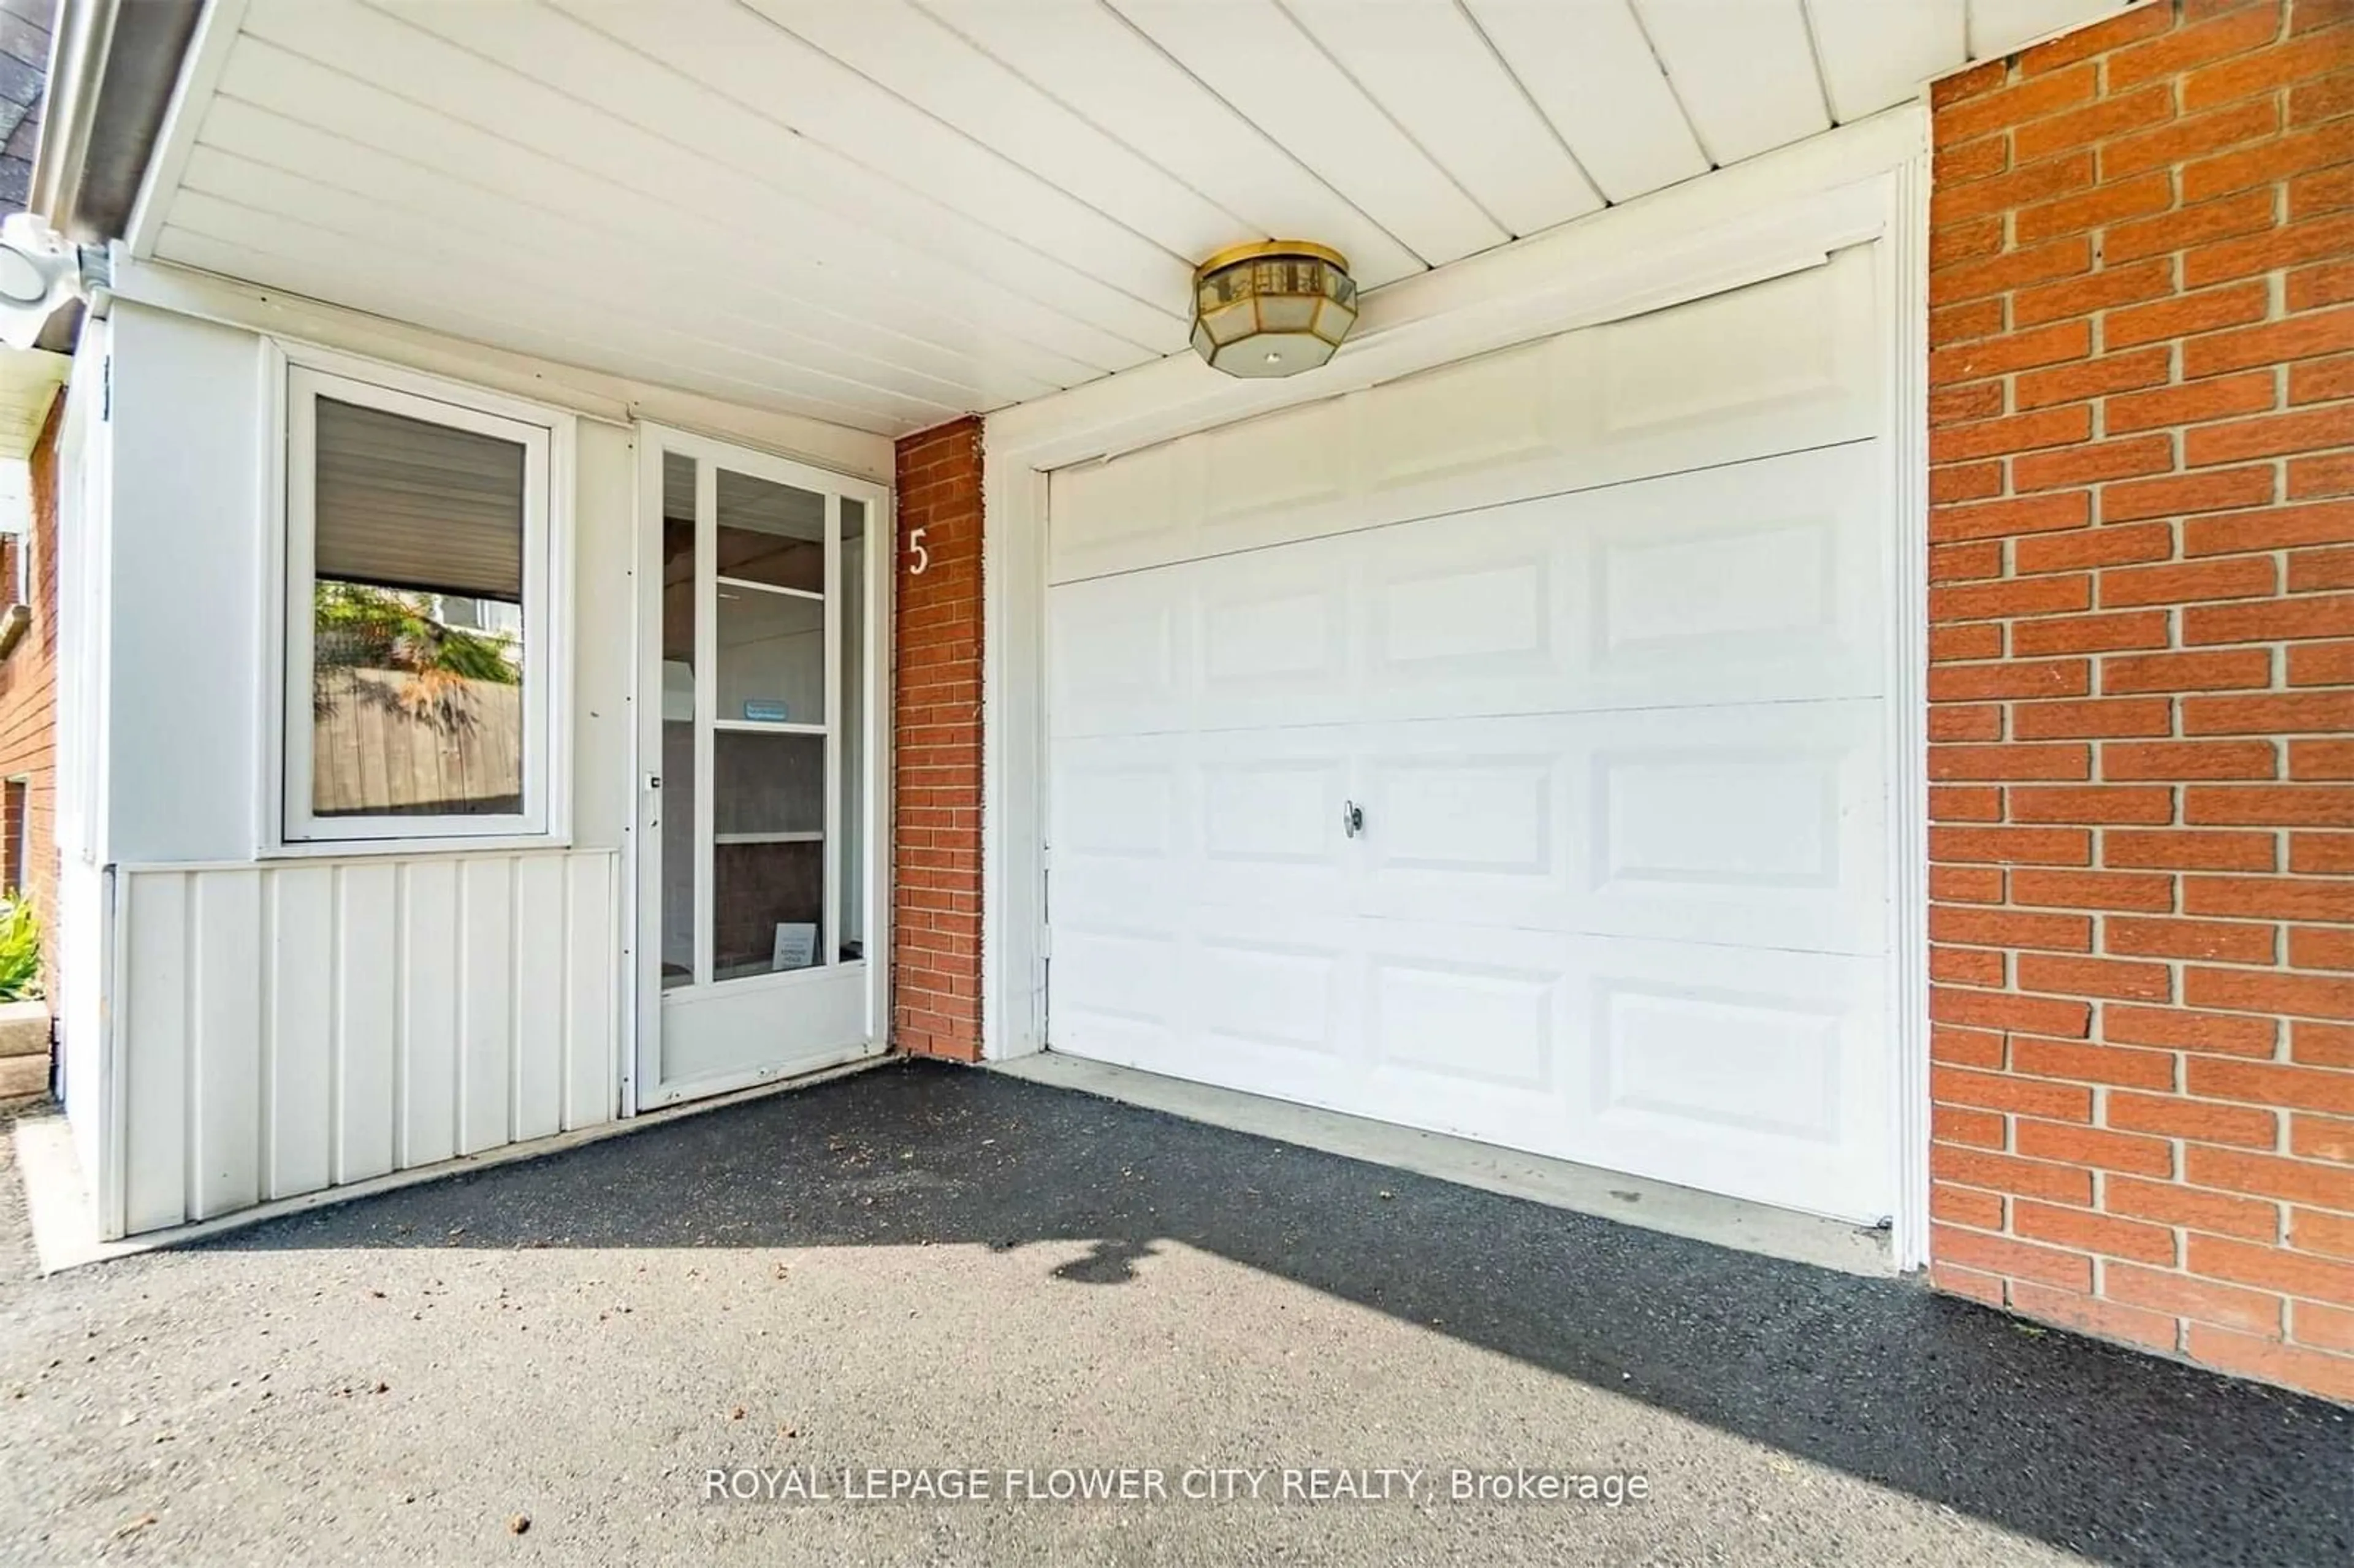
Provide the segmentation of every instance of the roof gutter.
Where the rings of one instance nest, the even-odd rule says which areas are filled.
[[[77,341],[85,301],[105,286],[110,271],[109,241],[124,235],[193,36],[208,0],[58,0],[47,83],[48,104],[28,184],[27,210],[0,228],[0,342],[69,353]]]
[[[77,209],[98,114],[101,86],[121,12],[121,0],[60,0],[57,28],[53,36],[47,86],[48,106],[30,177],[27,208],[61,235],[74,236]]]

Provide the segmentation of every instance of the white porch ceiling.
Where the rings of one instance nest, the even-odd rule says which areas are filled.
[[[1913,98],[1924,79],[2121,6],[2121,0],[221,0],[133,238],[143,253],[535,355],[892,435],[1029,398],[1184,349],[1191,265],[1222,246],[1274,236],[1312,238],[1342,249],[1369,289],[1479,252]]]

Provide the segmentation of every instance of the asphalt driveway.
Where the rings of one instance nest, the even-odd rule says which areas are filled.
[[[576,1150],[254,1227],[200,1245],[34,1279],[16,1183],[0,1183],[0,1560],[19,1563],[2340,1563],[2354,1560],[2354,1419],[2344,1410],[2039,1330],[1915,1288],[1757,1258],[980,1072],[905,1064]],[[709,1498],[712,1472],[766,1499]],[[1129,1501],[1055,1493],[1128,1489]]]

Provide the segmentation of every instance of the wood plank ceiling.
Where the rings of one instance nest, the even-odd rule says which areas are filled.
[[[1191,265],[1221,247],[1277,234],[1342,249],[1368,289],[1437,267],[1910,99],[1927,78],[2117,7],[2111,0],[244,0],[210,95],[186,111],[196,133],[143,241],[153,256],[553,359],[893,435],[1016,402],[1184,349]]]

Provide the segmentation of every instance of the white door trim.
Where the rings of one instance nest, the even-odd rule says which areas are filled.
[[[1926,426],[1925,422],[1927,113],[1913,103],[1368,295],[1358,335],[1324,371],[1280,382],[1233,381],[1184,354],[989,416],[984,431],[982,1057],[999,1062],[1044,1048],[1045,596],[1048,471],[1112,455],[1285,407],[1333,397],[1493,349],[1670,306],[1824,263],[1835,249],[1877,240],[1891,367],[1885,429],[1896,532],[1891,598],[1901,616],[1890,685],[1891,928],[1898,958],[1898,1193],[1893,1241],[1899,1268],[1921,1266],[1928,1250],[1928,1044],[1925,920],[1926,775],[1921,710],[1925,686]]]
[[[1926,762],[1926,680],[1928,666],[1928,262],[1930,164],[1925,151],[1897,164],[1888,177],[1889,228],[1877,249],[1893,320],[1889,339],[1889,490],[1897,526],[1890,569],[1890,607],[1899,620],[1891,647],[1887,697],[1891,843],[1890,914],[1898,1049],[1893,1075],[1898,1202],[1892,1236],[1895,1266],[1904,1272],[1926,1267],[1929,1260],[1931,1182],[1929,1170],[1932,1112],[1927,904],[1929,788]]]

